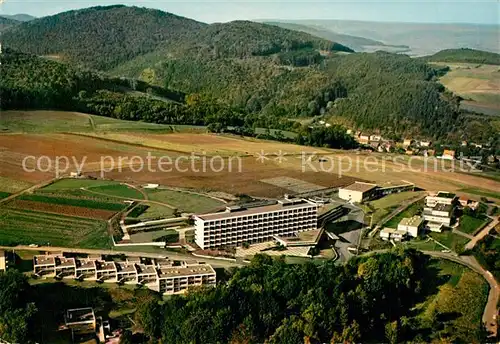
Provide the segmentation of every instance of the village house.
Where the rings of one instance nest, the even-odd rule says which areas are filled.
[[[444,150],[442,155],[441,157],[442,159],[453,160],[455,159],[455,151],[453,150]]]
[[[403,144],[403,148],[407,148],[413,144],[414,142],[414,140],[412,139],[404,139]]]

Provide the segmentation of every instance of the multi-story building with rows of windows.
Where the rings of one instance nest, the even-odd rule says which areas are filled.
[[[201,215],[195,215],[195,242],[203,249],[207,249],[228,246],[239,246],[245,243],[253,243],[269,241],[275,236],[282,236],[293,235],[300,232],[317,229],[317,204],[303,199],[286,198],[270,205],[258,206],[248,205],[244,207],[228,207],[225,212]]]

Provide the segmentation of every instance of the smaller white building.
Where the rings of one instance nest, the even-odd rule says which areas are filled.
[[[382,240],[389,241],[391,237],[391,235],[397,230],[393,228],[386,228],[388,227],[384,228],[380,231],[379,235]]]
[[[407,232],[403,230],[400,230],[392,228],[385,228],[381,230],[379,234],[381,239],[386,241],[393,240],[398,242],[403,241],[407,234]]]
[[[6,256],[5,251],[1,250],[0,251],[0,272],[2,271],[6,271],[7,265]]]
[[[371,198],[373,195],[377,186],[376,184],[367,183],[359,182],[355,182],[355,183],[345,187],[339,189],[339,198],[352,202],[360,203]]]
[[[398,230],[403,231],[412,237],[417,237],[423,225],[423,218],[420,216],[414,216],[410,218],[404,218],[398,225]]]

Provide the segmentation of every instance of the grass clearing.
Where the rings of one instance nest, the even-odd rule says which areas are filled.
[[[462,232],[472,235],[475,231],[489,222],[488,218],[484,216],[480,218],[473,217],[468,215],[462,215],[460,218],[459,226],[457,229]]]
[[[216,209],[224,205],[224,203],[202,195],[186,192],[163,189],[157,189],[155,190],[147,191],[150,200],[166,203],[175,207],[181,212],[198,213],[205,213]]]
[[[167,243],[179,242],[179,233],[174,230],[170,229],[165,229],[167,230],[162,230],[136,233],[131,235],[131,242],[138,243],[150,242],[157,241],[163,241],[161,239],[165,237]]]
[[[465,244],[469,241],[469,239],[454,233],[450,230],[444,230],[442,233],[433,232],[429,234],[432,238],[436,240],[442,244],[455,251],[462,249]]]
[[[25,211],[0,208],[0,243],[9,246],[22,244],[27,245],[34,244],[67,247],[94,248],[99,248],[106,249],[111,247],[110,237],[107,232],[107,223],[103,221],[70,217],[30,211]]]
[[[377,200],[371,201],[366,204],[362,205],[363,209],[365,213],[370,212],[372,217],[371,222],[372,224],[376,224],[389,214],[404,202],[420,196],[426,193],[424,192],[417,192],[409,191],[395,194],[388,195]]]
[[[141,192],[134,188],[123,184],[111,184],[109,185],[105,185],[89,187],[89,190],[95,192],[105,194],[111,196],[115,196],[123,198],[140,199],[144,199],[144,195]]]
[[[56,191],[76,189],[85,188],[89,188],[106,186],[111,185],[119,185],[118,182],[102,180],[82,179],[62,179],[57,181],[41,189],[41,191]]]
[[[423,207],[423,203],[421,202],[416,202],[407,207],[406,209],[398,214],[390,220],[385,223],[383,227],[396,228],[403,218],[408,218],[418,214],[422,211]]]
[[[154,219],[159,218],[169,218],[174,217],[174,209],[172,209],[168,207],[157,204],[148,204],[148,209],[137,217],[137,219],[142,220]]]

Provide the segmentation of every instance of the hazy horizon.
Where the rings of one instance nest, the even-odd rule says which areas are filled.
[[[19,14],[27,14],[39,17],[51,15],[70,10],[96,6],[119,5],[137,6],[157,9],[208,23],[238,20],[256,20],[260,21],[283,20],[328,20],[394,23],[429,24],[456,24],[489,25],[499,26],[500,22],[500,4],[496,1],[489,0],[474,3],[462,1],[453,1],[443,0],[414,2],[406,0],[379,2],[374,0],[349,2],[343,1],[325,1],[311,2],[285,1],[281,0],[252,2],[238,1],[229,2],[206,0],[180,2],[174,1],[164,1],[158,2],[139,0],[141,1],[77,0],[70,3],[65,1],[55,0],[49,2],[41,1],[6,0],[0,7],[0,14],[10,15]]]

